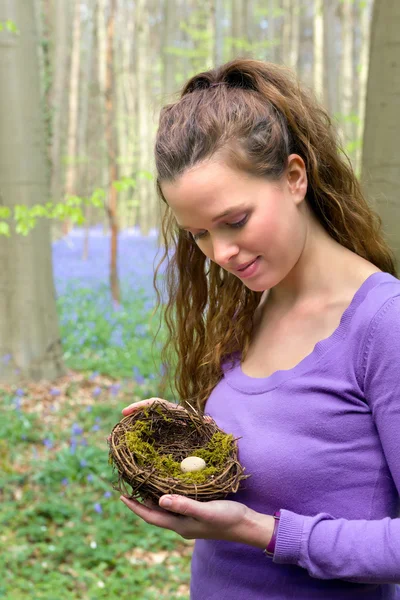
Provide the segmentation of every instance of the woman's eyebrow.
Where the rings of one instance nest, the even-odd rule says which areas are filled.
[[[226,216],[227,216],[232,213],[237,212],[243,209],[245,205],[236,205],[238,206],[231,207],[227,209],[218,215],[213,218],[212,221],[213,223]],[[192,228],[189,226],[179,225],[179,223],[177,223],[178,227],[183,230]]]

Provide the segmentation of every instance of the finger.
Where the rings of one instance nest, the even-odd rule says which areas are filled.
[[[207,507],[202,503],[183,496],[171,494],[162,496],[159,501],[159,505],[167,510],[181,515],[198,519],[203,519],[207,517]]]
[[[149,524],[164,528],[175,530],[175,528],[179,523],[178,521],[179,517],[172,515],[168,511],[158,508],[158,510],[154,510],[148,507],[134,499],[129,499],[121,495],[120,499],[130,510]]]
[[[150,405],[157,401],[162,404],[166,405],[170,408],[174,408],[183,410],[183,407],[165,400],[166,399],[155,397],[148,399],[133,403],[122,410],[122,413],[126,416],[133,413],[136,410]]]
[[[130,414],[134,412],[136,410],[152,404],[156,401],[163,403],[167,402],[161,398],[153,397],[155,398],[151,398],[136,402],[129,405],[122,410],[122,412],[125,416]]]

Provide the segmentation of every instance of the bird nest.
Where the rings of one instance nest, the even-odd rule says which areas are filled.
[[[237,439],[231,434],[224,433],[209,416],[207,420],[194,409],[189,410],[169,406],[161,402],[155,401],[150,405],[140,408],[117,423],[112,430],[109,440],[109,461],[118,474],[118,479],[113,488],[131,498],[140,498],[145,501],[149,499],[156,503],[163,494],[178,494],[200,501],[223,499],[229,494],[237,492],[241,481],[248,477],[238,459]],[[182,472],[180,461],[190,456],[202,458],[206,464],[205,468],[198,472]]]

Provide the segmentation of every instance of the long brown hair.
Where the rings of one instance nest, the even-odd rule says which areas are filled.
[[[184,232],[180,231],[162,193],[161,183],[174,181],[187,169],[218,154],[237,169],[274,180],[283,175],[290,153],[298,153],[305,162],[308,179],[307,202],[326,231],[339,243],[371,262],[383,271],[396,275],[394,257],[381,232],[381,220],[367,203],[348,159],[341,148],[330,118],[311,93],[302,88],[292,72],[284,67],[250,59],[237,59],[215,69],[195,75],[184,86],[179,100],[164,107],[161,112],[155,146],[158,195],[165,204],[162,231],[165,250],[154,276],[159,308],[164,295],[160,287],[164,280],[167,296],[163,314],[167,327],[167,339],[161,353],[164,364],[175,371],[174,382],[180,401],[183,405],[188,401],[202,411],[211,392],[222,376],[221,359],[239,350],[245,358],[250,342],[254,312],[261,298],[261,293],[250,290],[237,278],[206,258],[193,240]],[[168,263],[162,278],[157,278],[164,259]],[[163,392],[169,377],[168,368],[162,383]]]

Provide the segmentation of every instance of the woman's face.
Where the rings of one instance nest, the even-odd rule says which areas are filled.
[[[203,163],[183,173],[176,181],[161,183],[162,192],[176,219],[178,226],[189,232],[202,252],[211,260],[243,281],[248,288],[254,291],[264,291],[282,282],[295,266],[300,257],[305,244],[307,229],[307,216],[304,199],[307,187],[307,180],[304,163],[298,155],[291,155],[288,160],[288,166],[280,181],[274,182],[233,169],[222,162],[212,161]]]

